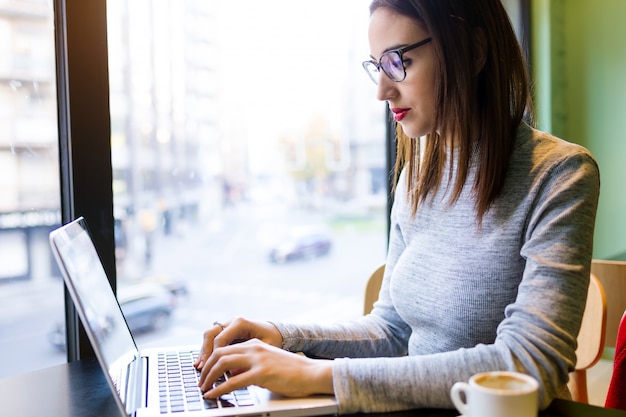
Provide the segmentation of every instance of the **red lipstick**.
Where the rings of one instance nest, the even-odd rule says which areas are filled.
[[[391,111],[393,112],[395,121],[398,122],[405,118],[405,117],[410,110],[411,109],[405,108],[392,108]]]

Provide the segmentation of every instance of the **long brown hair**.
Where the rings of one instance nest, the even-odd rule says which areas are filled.
[[[448,204],[453,204],[459,197],[467,179],[473,153],[477,152],[479,164],[473,188],[476,198],[475,206],[478,224],[502,190],[519,125],[524,117],[531,123],[532,108],[529,90],[529,78],[525,59],[501,0],[373,0],[370,6],[370,13],[382,7],[415,20],[430,34],[438,67],[436,78],[436,107],[432,132],[428,133],[425,145],[419,138],[413,139],[406,136],[398,124],[397,131],[396,181],[401,170],[406,166],[408,183],[407,192],[414,216],[420,202],[434,196],[444,181],[454,185]],[[455,178],[442,179],[447,149],[450,164],[458,153]],[[445,139],[454,138],[456,146],[448,148]],[[485,65],[477,67],[478,60]],[[420,151],[424,155],[420,161]]]

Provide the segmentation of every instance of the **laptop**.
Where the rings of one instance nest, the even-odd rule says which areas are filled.
[[[286,417],[337,414],[337,403],[333,396],[315,396],[299,398],[289,398],[280,396],[260,387],[252,386],[234,392],[215,400],[204,400],[197,386],[198,373],[192,365],[201,346],[182,346],[144,349],[140,351],[128,327],[122,311],[112,290],[88,230],[85,219],[81,217],[50,232],[50,243],[65,282],[120,412],[133,417],[174,415],[179,416],[275,416]]]

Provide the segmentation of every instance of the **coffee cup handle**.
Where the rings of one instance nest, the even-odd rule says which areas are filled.
[[[469,386],[469,384],[465,382],[456,382],[451,388],[450,393],[451,399],[453,403],[459,412],[464,416],[469,416],[469,410],[467,404],[467,393]]]

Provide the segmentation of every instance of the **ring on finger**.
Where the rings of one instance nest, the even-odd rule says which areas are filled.
[[[213,324],[215,326],[220,326],[223,331],[225,328],[225,326],[221,323],[218,321],[214,321]]]

